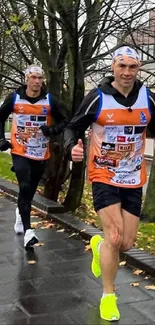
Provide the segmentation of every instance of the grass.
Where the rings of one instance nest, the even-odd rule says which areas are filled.
[[[135,246],[145,250],[154,254],[155,254],[155,223],[140,223],[139,229],[137,235],[137,239],[136,244]]]
[[[0,152],[0,177],[11,181],[12,182],[16,181],[16,178],[15,173],[11,172],[12,162],[11,154],[10,156],[8,153],[4,153]]]
[[[86,222],[95,226],[101,228],[101,225],[98,217],[95,211],[94,212],[92,196],[91,185],[86,182],[84,188],[83,196],[82,199],[80,207],[75,211],[75,215],[80,219],[81,219]],[[135,246],[141,249],[143,249],[152,253],[155,254],[155,223],[148,223],[140,222],[140,223],[137,235],[137,240],[135,244]],[[6,153],[0,153],[0,177],[11,181],[12,182],[16,182],[16,177],[14,173],[10,171],[12,164],[12,160],[10,155]],[[63,199],[65,194],[65,189],[64,192],[61,192],[59,197],[60,203]]]
[[[5,126],[5,132],[10,132],[11,130],[11,126],[12,126],[11,122],[6,121]]]

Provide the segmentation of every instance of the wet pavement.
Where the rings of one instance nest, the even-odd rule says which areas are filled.
[[[101,280],[95,280],[90,271],[91,252],[85,250],[85,245],[83,241],[70,236],[70,233],[59,231],[55,228],[43,229],[37,229],[36,232],[43,246],[35,247],[34,251],[26,252],[23,248],[23,236],[16,237],[13,229],[15,204],[0,196],[0,299],[0,324],[14,325],[37,324],[58,324],[66,325],[79,324],[84,325],[107,324],[109,323],[100,319],[98,307],[100,298],[102,294]],[[145,275],[134,275],[133,270],[125,266],[121,266],[116,281],[116,285],[120,311],[121,311],[121,319],[117,324],[155,324],[155,291],[144,288],[155,283],[152,279],[145,279]],[[130,284],[137,282],[138,286],[134,287]]]

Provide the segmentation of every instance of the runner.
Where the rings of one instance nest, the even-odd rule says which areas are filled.
[[[50,155],[49,150],[49,139],[51,135],[56,135],[61,133],[67,121],[63,112],[66,107],[61,103],[52,95],[48,93],[43,85],[44,75],[44,71],[38,65],[31,65],[26,70],[25,75],[26,85],[21,87],[15,92],[8,95],[0,109],[0,150],[4,151],[11,147],[11,151],[13,162],[13,167],[18,181],[19,187],[18,206],[16,210],[16,221],[14,227],[16,234],[24,233],[24,244],[25,248],[33,245],[39,241],[34,231],[31,227],[30,221],[31,203],[36,190],[45,168],[45,164]],[[13,114],[12,120],[11,143],[5,139],[4,128],[5,122],[10,114]]]
[[[86,96],[78,110],[66,129],[65,134],[65,147],[69,158],[75,162],[79,162],[83,160],[84,156],[84,147],[81,136],[88,127],[92,124],[92,131],[89,151],[88,168],[88,176],[89,180],[92,184],[94,207],[98,214],[102,224],[104,235],[104,240],[98,235],[92,237],[91,241],[91,245],[93,257],[91,266],[94,276],[98,277],[102,276],[103,284],[103,293],[100,303],[100,317],[106,320],[111,321],[120,319],[120,313],[117,306],[117,299],[114,289],[114,283],[119,263],[119,252],[131,249],[135,241],[140,217],[142,197],[142,187],[146,181],[146,172],[144,156],[146,133],[147,126],[152,135],[155,136],[155,95],[148,89],[136,78],[140,67],[140,60],[138,54],[134,49],[127,46],[123,46],[114,52],[112,66],[114,77],[105,78],[103,82],[98,88],[94,89]]]

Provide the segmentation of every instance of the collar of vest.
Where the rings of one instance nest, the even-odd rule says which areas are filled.
[[[27,86],[25,85],[17,89],[16,93],[19,94],[19,95],[21,99],[25,99],[29,100],[31,98],[27,96],[26,91]],[[46,98],[47,93],[46,88],[42,87],[41,89],[41,93],[40,94],[37,98],[32,98],[36,100],[34,101],[40,101],[38,100]]]
[[[112,76],[108,76],[110,77],[107,77],[102,80],[100,85],[99,86],[99,87],[104,94],[111,95],[118,95],[122,96],[121,95],[117,89],[113,87],[111,83],[114,81],[114,77]],[[139,91],[143,84],[140,80],[136,80],[132,90],[130,93],[130,96],[136,95]]]

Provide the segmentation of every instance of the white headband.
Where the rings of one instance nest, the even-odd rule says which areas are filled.
[[[117,60],[120,56],[120,58],[124,56],[128,56],[127,57],[135,59],[138,62],[140,62],[140,58],[137,52],[132,48],[128,46],[124,46],[119,48],[114,52],[113,57],[113,61],[114,63],[116,59]]]
[[[34,73],[37,73],[43,76],[44,74],[44,72],[42,68],[38,66],[30,66],[26,69],[25,74],[25,76],[28,76]]]

